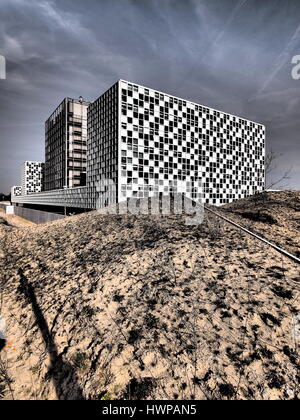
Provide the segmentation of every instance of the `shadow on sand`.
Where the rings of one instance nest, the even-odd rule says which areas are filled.
[[[31,304],[34,315],[35,315],[36,321],[42,335],[45,345],[50,357],[50,361],[51,365],[45,379],[52,379],[56,390],[57,398],[60,400],[85,400],[81,387],[78,384],[78,380],[76,372],[73,366],[63,361],[62,354],[58,354],[57,348],[42,311],[37,301],[34,289],[24,274],[23,270],[19,268],[20,283],[18,288],[18,292],[23,295],[24,295],[28,303]]]

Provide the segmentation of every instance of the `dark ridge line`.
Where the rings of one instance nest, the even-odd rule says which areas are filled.
[[[257,239],[263,242],[276,250],[285,256],[297,263],[300,264],[300,259],[274,244],[261,236],[254,233],[244,227],[229,219],[225,217],[204,205],[205,210],[212,213],[213,214],[222,219],[228,223],[231,224],[236,227]]]

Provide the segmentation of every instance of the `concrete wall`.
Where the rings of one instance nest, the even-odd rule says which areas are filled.
[[[14,207],[14,214],[18,216],[38,224],[46,223],[49,222],[65,218],[66,216],[53,213],[45,212],[22,207]]]
[[[7,205],[6,208],[6,214],[14,214],[14,206],[10,205]]]

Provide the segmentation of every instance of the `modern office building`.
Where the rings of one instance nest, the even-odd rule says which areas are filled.
[[[139,198],[156,196],[185,191],[189,191],[191,185],[202,184],[204,202],[217,205],[228,203],[264,190],[265,176],[265,129],[263,125],[158,91],[125,81],[120,80],[88,106],[87,161],[86,188],[77,189],[59,190],[30,197],[31,202],[45,204],[48,200],[53,206],[71,202],[73,207],[92,208],[100,207],[124,201],[132,197]],[[110,180],[116,185],[114,189],[107,188],[106,195],[101,194],[103,180]],[[47,189],[54,189],[52,184],[47,184]],[[63,175],[58,178],[63,180]]]
[[[44,183],[45,191],[82,186],[86,184],[86,162],[87,140],[87,110],[89,103],[85,101],[80,97],[78,100],[69,98],[65,98],[45,123],[45,178]]]
[[[260,124],[157,91],[121,80],[90,105],[88,113],[88,181],[90,185],[95,185],[98,179],[104,177],[113,179],[117,186],[117,202],[132,197],[141,198],[176,192],[178,187],[193,185],[198,181],[202,183],[204,202],[218,205],[227,203],[253,194],[264,189],[265,127]]]
[[[119,81],[108,90],[90,105],[88,111],[88,139],[87,162],[87,185],[92,191],[96,191],[99,186],[99,180],[111,180],[114,184],[116,188],[108,188],[103,202],[97,204],[100,206],[109,205],[119,201],[118,190],[120,179],[120,92],[120,88]]]
[[[11,196],[22,196],[22,186],[13,186],[11,189]]]
[[[25,161],[21,166],[21,179],[22,195],[27,195],[42,192],[43,187],[44,167],[44,163],[40,162],[30,161]]]

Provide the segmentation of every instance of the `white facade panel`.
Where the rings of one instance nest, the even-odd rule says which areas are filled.
[[[40,162],[30,161],[25,161],[21,166],[21,172],[22,194],[27,195],[34,193],[38,193],[42,191],[43,183],[44,167],[44,163]]]
[[[265,127],[259,124],[151,89],[120,80],[121,101],[119,105],[121,116],[120,150],[121,154],[120,181],[121,194],[119,201],[132,197],[140,198],[173,191],[179,181],[189,185],[201,182],[205,202],[217,205],[224,204],[264,190]]]

